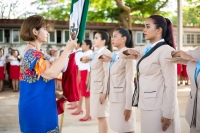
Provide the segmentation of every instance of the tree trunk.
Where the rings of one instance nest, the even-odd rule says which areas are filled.
[[[132,30],[132,26],[131,15],[130,16],[131,11],[130,7],[128,7],[125,5],[123,5],[122,0],[115,0],[120,11],[121,10],[123,11],[119,13],[119,19],[122,23],[125,28]]]

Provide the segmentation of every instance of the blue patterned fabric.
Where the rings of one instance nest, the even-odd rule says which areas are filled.
[[[200,71],[200,58],[197,63],[194,77],[196,85],[197,85],[197,78]]]
[[[29,49],[25,54],[21,64],[20,67],[20,78],[19,76],[20,83],[20,87],[19,102],[18,106],[19,112],[19,119],[20,129],[22,133],[59,133],[58,121],[58,117],[56,103],[55,88],[55,84],[54,80],[50,80],[44,79],[41,75],[38,81],[37,78],[38,78],[34,69],[34,67],[38,59],[45,56],[39,51],[33,50],[34,49]],[[43,58],[46,59],[48,58]]]

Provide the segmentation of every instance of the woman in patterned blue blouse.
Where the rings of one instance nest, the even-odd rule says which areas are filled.
[[[21,39],[28,42],[28,43],[24,51],[25,53],[20,68],[20,92],[19,103],[18,108],[19,106],[19,119],[20,129],[22,133],[59,133],[58,121],[58,117],[56,105],[55,85],[54,78],[57,77],[64,67],[67,60],[68,56],[72,50],[76,47],[76,41],[78,40],[72,41],[68,41],[66,46],[60,57],[51,65],[48,59],[40,50],[41,45],[47,41],[48,33],[46,29],[46,26],[44,18],[38,15],[34,15],[29,17],[23,22],[21,26],[20,35]]]

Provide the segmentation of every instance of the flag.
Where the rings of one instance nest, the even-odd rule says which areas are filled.
[[[78,40],[78,43],[82,43],[84,37],[86,24],[88,9],[90,0],[72,0],[70,15],[70,26],[69,24],[70,29],[70,39],[74,39],[71,36],[75,37],[76,38],[77,36]]]
[[[75,61],[75,55],[76,53],[75,52],[71,54],[69,60],[68,67],[67,65],[67,69],[64,73],[63,71],[62,82],[62,86],[63,94],[66,98],[68,102],[74,102],[79,100],[79,96],[78,87],[79,86],[78,81],[78,68]],[[60,98],[62,99],[57,100],[57,106],[58,114],[62,114],[64,111],[64,104],[66,100],[64,98]]]

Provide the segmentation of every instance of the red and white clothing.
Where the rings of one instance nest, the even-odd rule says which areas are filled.
[[[11,56],[8,58],[10,61],[10,75],[9,73],[10,79],[19,79],[20,65],[20,61],[18,61],[18,59],[13,56]]]
[[[76,50],[75,60],[76,62],[77,67],[78,66],[80,62],[80,58],[82,57],[83,51],[82,53],[82,48],[80,48]]]
[[[83,63],[79,62],[78,65],[78,67],[80,71],[80,77],[81,81],[80,81],[79,85],[81,92],[81,96],[88,97],[90,96],[90,93],[86,91],[87,89],[86,81],[87,79],[88,73],[90,70],[90,64],[88,63]],[[87,56],[91,56],[92,54],[92,50],[88,50],[88,51],[82,53],[81,57]]]
[[[4,67],[5,63],[6,65],[6,60],[4,56],[3,56],[1,57],[0,58],[0,80],[4,80],[5,79],[5,75],[4,70],[5,72]]]
[[[80,71],[85,70],[91,71],[90,70],[90,64],[89,63],[85,63],[79,62],[78,65]],[[88,56],[90,57],[92,54],[92,50],[88,50],[88,51],[82,53],[81,56],[81,57]]]

